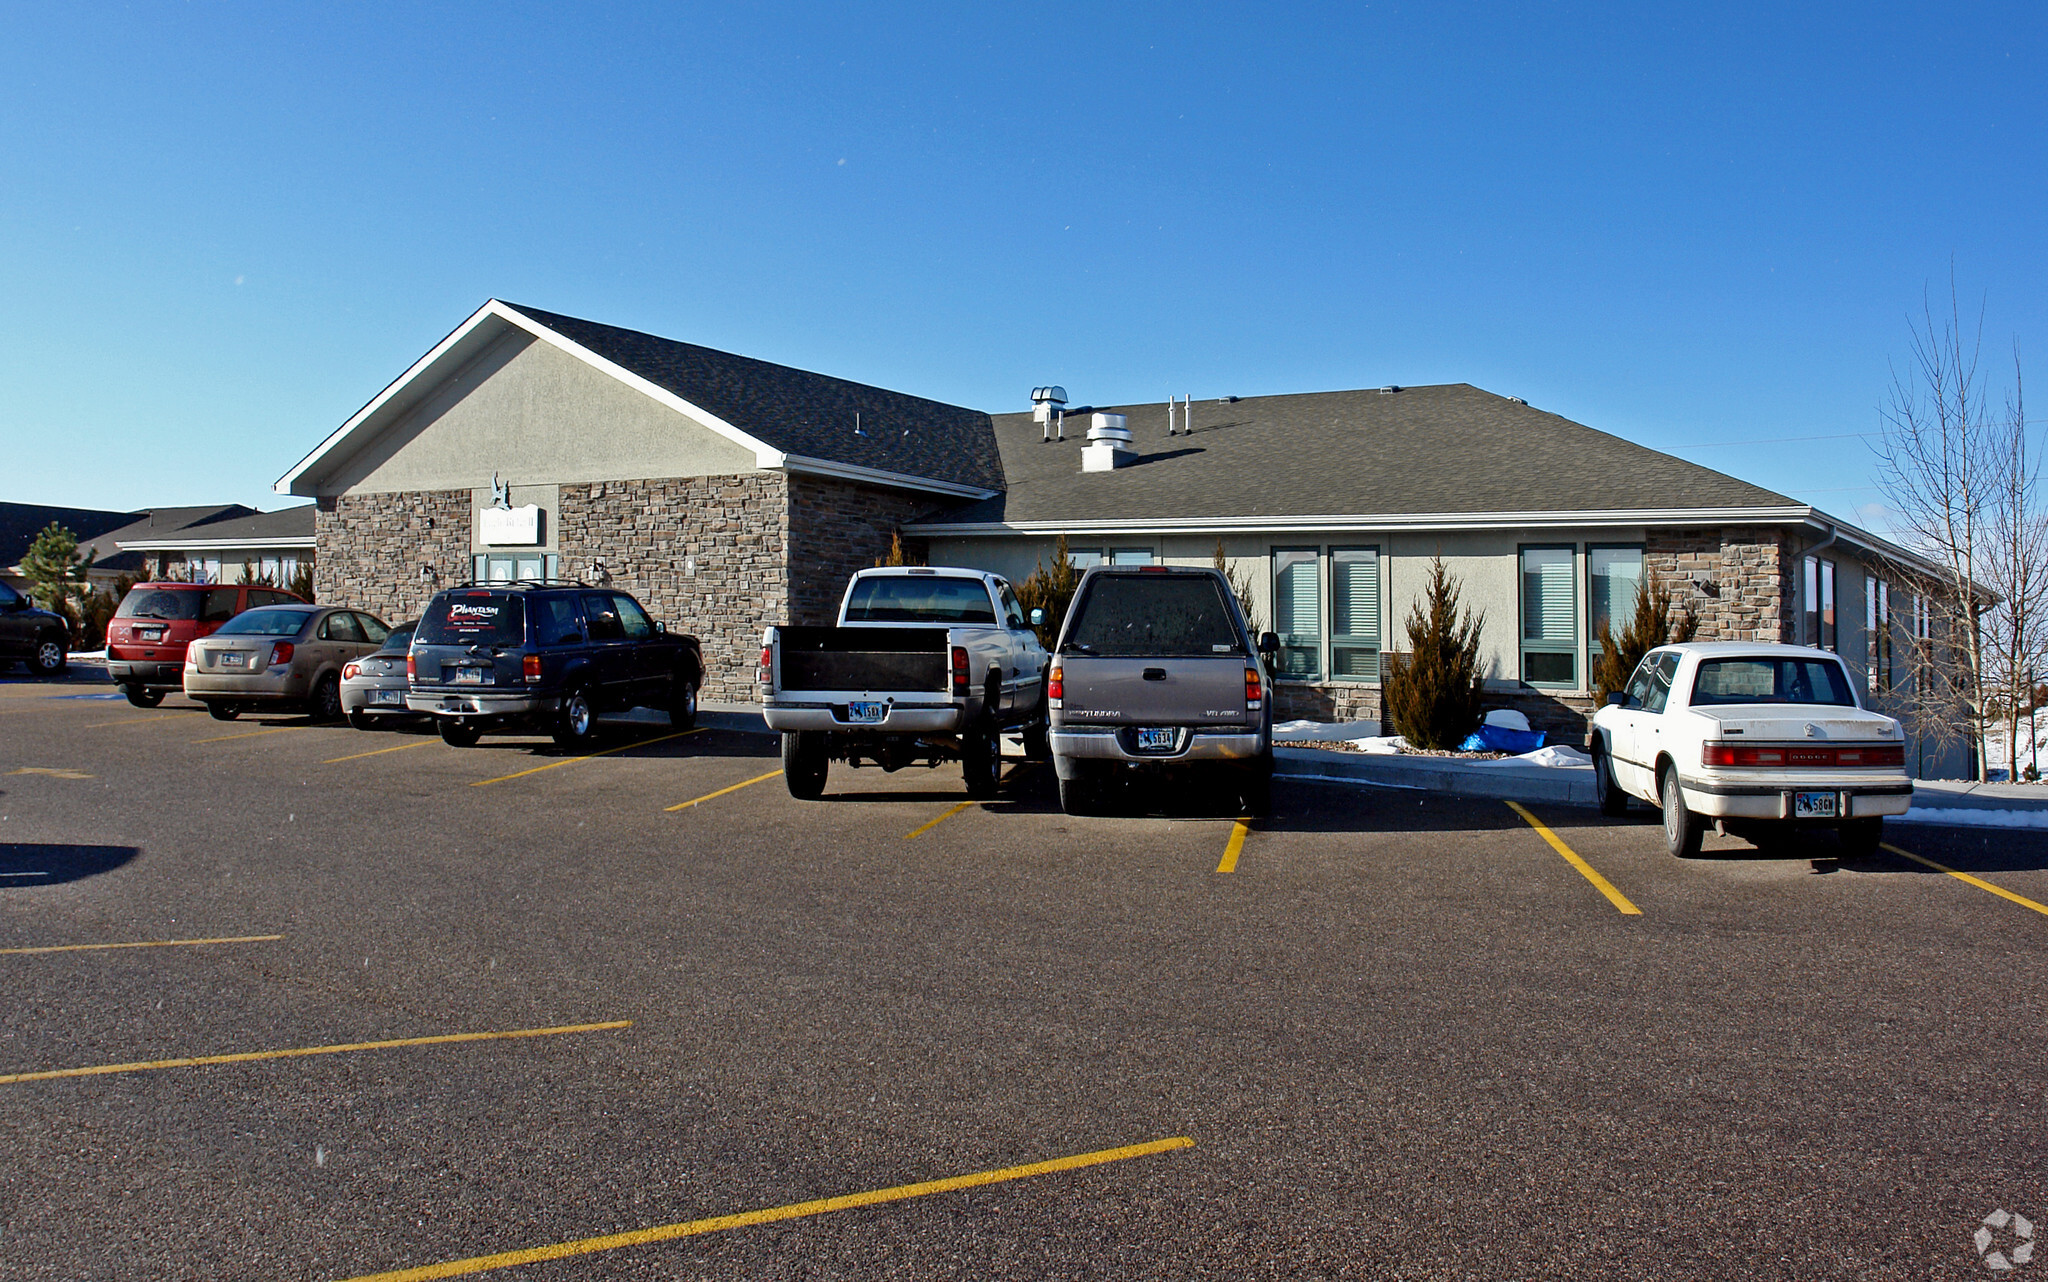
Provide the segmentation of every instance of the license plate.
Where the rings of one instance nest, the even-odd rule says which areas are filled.
[[[150,629],[138,629],[136,633],[138,639],[146,641],[158,641],[164,636],[164,630],[160,628],[152,628]]]
[[[370,704],[389,705],[403,704],[404,692],[393,690],[376,690],[369,692],[369,700]]]
[[[485,669],[475,668],[454,668],[452,684],[468,684],[473,685],[490,684],[492,674]]]
[[[848,706],[848,722],[858,724],[866,724],[879,723],[885,719],[886,707],[884,703],[871,701],[850,702]]]
[[[222,667],[247,667],[246,658],[243,654],[232,652],[220,654],[220,663]]]
[[[1798,792],[1793,795],[1793,818],[1838,818],[1838,795],[1833,792]]]
[[[1140,751],[1162,751],[1171,750],[1175,745],[1177,733],[1173,728],[1140,728],[1137,732],[1137,744]]]

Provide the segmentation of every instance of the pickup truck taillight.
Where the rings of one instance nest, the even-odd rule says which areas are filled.
[[[1062,707],[1064,697],[1063,670],[1060,665],[1055,664],[1050,669],[1047,681],[1046,691],[1049,707]]]
[[[969,661],[967,648],[955,645],[951,650],[951,668],[952,694],[957,697],[967,695],[969,686]]]
[[[1245,670],[1245,697],[1248,711],[1260,708],[1262,703],[1262,684],[1258,670],[1248,666]]]
[[[526,683],[537,684],[542,680],[542,663],[541,656],[536,653],[528,653],[523,656],[522,664],[523,678]]]
[[[770,684],[772,676],[772,646],[764,645],[761,651],[757,675],[759,683],[765,686]]]
[[[275,642],[273,646],[268,666],[282,666],[290,664],[295,652],[294,644],[287,642]]]
[[[1702,746],[1702,765],[1710,767],[1745,768],[1750,767],[1903,767],[1903,744],[1880,744],[1848,746],[1758,746],[1709,743]]]

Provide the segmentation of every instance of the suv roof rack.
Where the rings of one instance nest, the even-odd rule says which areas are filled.
[[[451,585],[447,590],[471,588],[546,587],[565,587],[588,588],[594,586],[578,579],[546,578],[522,578],[513,580],[467,581]]]

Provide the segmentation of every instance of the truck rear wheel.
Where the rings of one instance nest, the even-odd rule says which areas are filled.
[[[1070,779],[1064,778],[1058,779],[1058,793],[1062,811],[1069,816],[1081,816],[1095,814],[1100,808],[1100,796],[1097,786],[1091,781],[1079,777]]]
[[[980,726],[963,733],[961,755],[965,784],[970,799],[983,800],[995,797],[999,789],[1001,773],[1000,743],[997,732],[991,726]]]
[[[822,734],[818,732],[785,732],[782,736],[782,757],[785,780],[791,797],[804,800],[815,800],[822,795],[829,771],[829,763]]]

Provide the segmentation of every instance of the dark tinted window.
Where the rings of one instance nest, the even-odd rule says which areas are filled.
[[[1669,700],[1676,671],[1681,656],[1674,651],[1660,656],[1650,670],[1650,678],[1643,705],[1646,711],[1660,714],[1665,708]]]
[[[342,611],[330,615],[324,620],[320,632],[321,639],[348,642],[359,642],[365,639],[354,616],[348,612]]]
[[[245,635],[283,637],[296,636],[311,616],[303,609],[262,608],[247,611],[235,616],[220,628],[215,635]]]
[[[583,596],[583,603],[588,625],[588,638],[592,641],[606,641],[622,639],[625,633],[615,605],[609,594],[589,593]]]
[[[994,624],[996,619],[987,590],[979,579],[949,578],[934,576],[912,575],[867,578],[856,582],[846,605],[846,622],[893,622],[965,624]]]
[[[1209,577],[1129,574],[1097,575],[1080,604],[1061,647],[1063,651],[1111,656],[1146,657],[1184,657],[1244,653],[1217,581]]]
[[[249,590],[249,604],[251,608],[260,605],[296,604],[300,601],[289,593],[267,589],[253,589]]]
[[[165,620],[190,620],[198,618],[206,593],[197,589],[135,588],[127,594],[118,608],[116,618],[147,618]]]
[[[377,653],[403,655],[408,651],[413,635],[413,627],[406,626],[390,631]]]
[[[366,641],[374,643],[382,642],[387,638],[389,630],[383,623],[372,615],[357,613],[355,617]]]
[[[1692,705],[1779,703],[1855,706],[1848,680],[1840,665],[1830,660],[1755,657],[1705,660],[1700,663],[1690,701]]]
[[[207,589],[200,618],[202,622],[223,622],[234,617],[238,610],[240,589],[233,587]]]
[[[0,583],[0,607],[13,607],[24,603],[24,598],[12,588],[4,583]]]
[[[654,628],[650,619],[636,601],[622,594],[614,594],[614,599],[625,634],[628,638],[638,640],[650,638],[654,635]]]
[[[535,599],[534,604],[539,640],[542,645],[574,644],[582,640],[583,619],[576,597],[567,595],[554,595]]]
[[[513,646],[523,644],[525,631],[524,601],[518,595],[482,590],[467,590],[439,595],[430,604],[418,625],[415,638],[422,644],[498,645]]]

